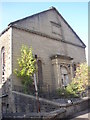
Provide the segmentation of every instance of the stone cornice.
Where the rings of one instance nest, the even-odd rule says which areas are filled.
[[[51,59],[59,59],[57,58],[61,59],[72,60],[74,59],[68,56],[62,55],[55,54],[57,55],[52,56]]]
[[[38,31],[31,30],[24,28],[23,28],[19,26],[11,25],[11,27],[15,27],[14,28],[22,30],[28,32],[38,35],[51,39],[58,41],[60,41],[64,43],[70,44],[78,47],[85,48],[85,46],[82,46],[71,42],[65,41],[65,40],[54,37],[51,36],[44,33],[42,33]]]
[[[45,37],[51,39],[58,41],[60,41],[64,43],[70,44],[78,47],[85,48],[87,46],[82,46],[68,41],[65,41],[65,40],[54,37],[51,36],[44,33],[42,33],[38,31],[31,30],[24,28],[23,28],[19,26],[13,25],[11,25],[7,27],[0,35],[1,36],[3,34],[11,27],[21,30],[31,33]]]

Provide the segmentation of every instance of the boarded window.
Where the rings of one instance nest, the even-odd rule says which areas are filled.
[[[62,35],[61,30],[61,25],[57,23],[53,22],[51,22],[52,28],[52,33],[56,34],[60,36]]]
[[[42,69],[42,64],[41,60],[38,60],[37,65],[38,63],[38,84],[39,90],[41,90],[43,82]]]

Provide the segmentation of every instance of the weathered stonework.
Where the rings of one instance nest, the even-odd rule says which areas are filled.
[[[2,88],[2,86],[0,84],[0,120],[2,119],[2,98],[1,100],[2,92],[1,86]]]
[[[6,31],[5,33],[0,36],[0,53],[1,53],[1,50],[3,46],[5,47],[5,82],[7,80],[7,78],[9,78],[10,77],[11,71],[10,70],[11,70],[11,61],[10,60],[11,59],[11,55],[10,56],[11,46],[10,46],[10,42],[11,42],[11,28]],[[1,70],[0,70],[0,80],[2,80],[2,77],[1,76],[2,76]],[[1,63],[1,59],[0,59],[0,63]],[[0,66],[0,69],[1,69],[1,66]],[[0,56],[2,55],[0,54]],[[0,81],[1,83],[2,81]],[[0,58],[1,58],[1,57]]]
[[[7,29],[0,34],[0,51],[4,46],[5,50],[4,58],[5,60],[5,68],[4,75],[5,79],[6,80],[2,81],[2,67],[3,69],[2,62],[3,58],[1,52],[0,55],[0,64],[1,62],[0,71],[0,85],[4,86],[3,89],[3,94],[8,94],[8,98],[6,98],[2,102],[7,101],[7,104],[5,104],[4,108],[9,110],[7,110],[7,111],[15,113],[15,109],[16,105],[14,103],[15,96],[12,93],[13,90],[23,92],[22,87],[21,80],[15,76],[14,72],[14,68],[18,68],[17,60],[20,56],[20,52],[22,44],[23,45],[32,46],[33,50],[33,55],[37,55],[38,60],[42,61],[41,62],[41,69],[42,77],[41,86],[42,93],[54,93],[54,91],[58,88],[63,86],[67,86],[67,84],[71,82],[71,78],[73,77],[73,63],[78,64],[86,61],[85,50],[85,45],[74,31],[70,26],[55,8],[51,8],[51,9],[45,11],[25,18],[11,23],[9,24]],[[37,82],[38,80],[40,84],[39,78],[37,76]]]
[[[59,101],[53,101],[42,98],[39,98],[40,108],[40,112],[37,112],[38,107],[37,106],[37,102],[36,97],[32,96],[33,95],[28,95],[14,91],[12,92],[14,95],[14,101],[16,106],[15,107],[16,112],[14,113],[5,114],[4,116],[5,120],[7,120],[7,118],[11,118],[12,120],[16,118],[17,119],[21,118],[22,120],[35,119],[40,119],[45,120],[52,119],[50,120],[57,119],[69,119],[74,115],[79,112],[85,110],[87,110],[87,108],[90,108],[90,98],[79,99],[75,100],[73,99],[71,103],[68,103],[67,100],[64,99],[64,101],[66,102],[62,103]]]

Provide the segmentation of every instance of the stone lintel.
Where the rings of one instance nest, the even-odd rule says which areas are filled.
[[[51,59],[51,60],[55,59],[59,59],[57,58],[62,59],[68,60],[72,60],[74,59],[68,56],[62,55],[55,54],[57,55],[52,56]]]

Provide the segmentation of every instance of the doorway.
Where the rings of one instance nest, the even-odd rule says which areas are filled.
[[[61,77],[62,87],[67,87],[67,86],[69,83],[68,71],[66,67],[61,67]]]

